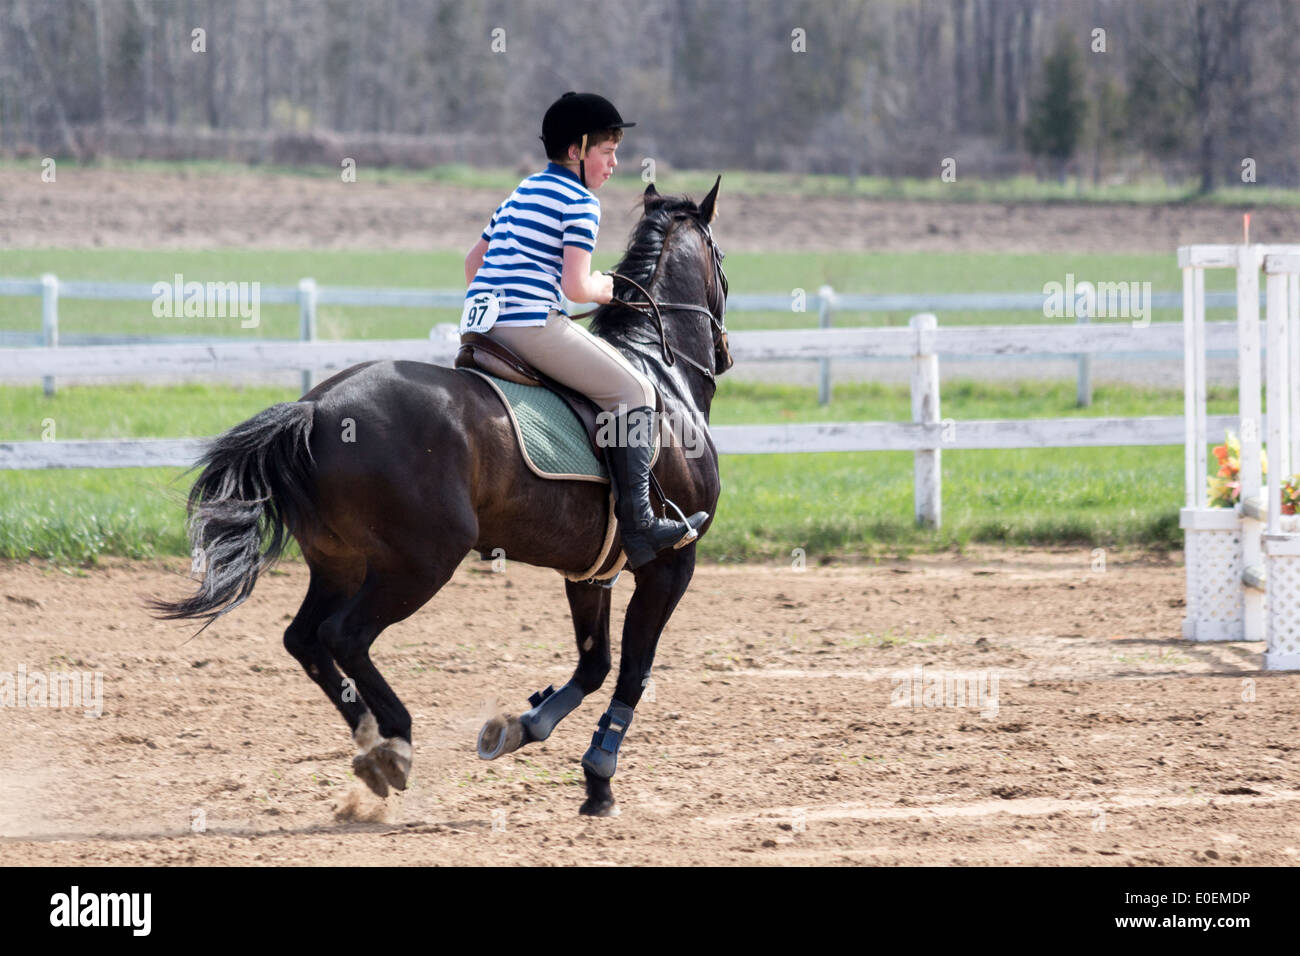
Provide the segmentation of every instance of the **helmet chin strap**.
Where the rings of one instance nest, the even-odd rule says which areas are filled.
[[[583,134],[581,142],[579,164],[579,172],[580,180],[583,186],[587,188],[587,182],[585,176],[585,156],[587,149],[587,144],[588,134]]]

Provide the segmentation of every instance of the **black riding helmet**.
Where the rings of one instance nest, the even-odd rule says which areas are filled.
[[[635,123],[624,121],[613,104],[606,99],[594,93],[578,93],[570,91],[565,93],[548,108],[543,120],[542,140],[548,157],[558,154],[575,142],[581,142],[579,165],[579,174],[582,184],[586,187],[585,170],[586,138],[592,133],[606,129],[633,127]]]

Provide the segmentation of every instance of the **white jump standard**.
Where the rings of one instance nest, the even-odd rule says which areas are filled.
[[[1202,245],[1178,248],[1178,260],[1183,272],[1186,437],[1185,456],[1186,497],[1179,524],[1184,529],[1187,591],[1183,638],[1196,641],[1267,640],[1264,669],[1285,670],[1300,668],[1300,519],[1281,514],[1282,483],[1300,464],[1300,254],[1300,245]],[[1240,440],[1239,502],[1233,509],[1208,507],[1206,380],[1206,345],[1204,269],[1236,268],[1239,399],[1237,429]],[[1266,275],[1267,328],[1268,482],[1262,468],[1265,421],[1261,399],[1261,337],[1259,279],[1261,269]]]

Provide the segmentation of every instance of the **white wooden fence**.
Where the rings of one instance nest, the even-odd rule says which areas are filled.
[[[912,421],[740,426],[716,426],[711,430],[719,451],[725,454],[900,450],[915,452],[915,512],[918,523],[938,527],[941,517],[941,450],[974,449],[1173,445],[1185,442],[1184,417],[952,420],[941,415],[938,368],[939,356],[1165,352],[1182,354],[1183,332],[1180,324],[976,327],[939,327],[934,315],[914,315],[908,328],[861,328],[735,332],[729,339],[737,363],[771,360],[818,360],[892,357],[912,359]],[[370,359],[407,359],[449,365],[457,348],[454,333],[423,340],[265,341],[12,348],[0,348],[0,381],[47,376],[74,378],[165,372],[264,371],[304,369],[333,372]],[[0,442],[0,469],[190,466],[196,459],[202,442],[193,438],[117,441]],[[1207,348],[1229,351],[1236,347],[1234,322],[1206,324]],[[1207,423],[1216,432],[1235,425],[1235,416],[1214,416]]]
[[[953,311],[1026,311],[1042,314],[1045,299],[1042,293],[909,294],[839,294],[830,286],[821,286],[816,294],[803,297],[803,309],[818,313],[819,328],[831,329],[836,311],[864,314],[873,312],[942,313]],[[261,304],[299,306],[299,341],[316,341],[318,306],[326,305],[460,310],[464,292],[453,290],[389,289],[318,286],[313,278],[303,278],[296,287],[258,285]],[[43,331],[28,333],[0,331],[0,346],[39,345],[60,346],[59,299],[151,301],[156,297],[153,283],[61,280],[51,273],[38,279],[0,278],[0,297],[40,297]],[[730,312],[760,311],[789,312],[795,306],[791,296],[763,294],[736,294],[727,298]],[[198,337],[178,336],[126,336],[74,334],[62,336],[64,344],[86,345],[136,342],[142,344],[174,344]],[[1073,355],[1078,361],[1078,405],[1091,405],[1090,353],[1085,350]],[[828,405],[831,395],[831,358],[854,357],[836,355],[819,358],[819,403]],[[1180,308],[1182,293],[1154,293],[1151,308]],[[1205,298],[1208,307],[1235,306],[1234,292],[1210,293]],[[955,350],[949,358],[990,354],[979,348],[963,353]],[[999,353],[1024,358],[1037,351],[1030,349]],[[46,394],[54,392],[54,375],[44,376]],[[303,370],[303,390],[311,388],[310,371]],[[893,352],[875,352],[860,357],[894,356]],[[1088,316],[1080,314],[1077,322],[1087,324]]]

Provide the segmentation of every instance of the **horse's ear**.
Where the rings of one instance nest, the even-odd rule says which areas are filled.
[[[721,177],[719,174],[713,187],[699,206],[701,219],[706,223],[711,223],[717,214],[717,196],[720,185]]]
[[[643,194],[643,205],[646,210],[659,199],[661,199],[660,195],[657,191],[653,182],[650,182],[647,186]]]

